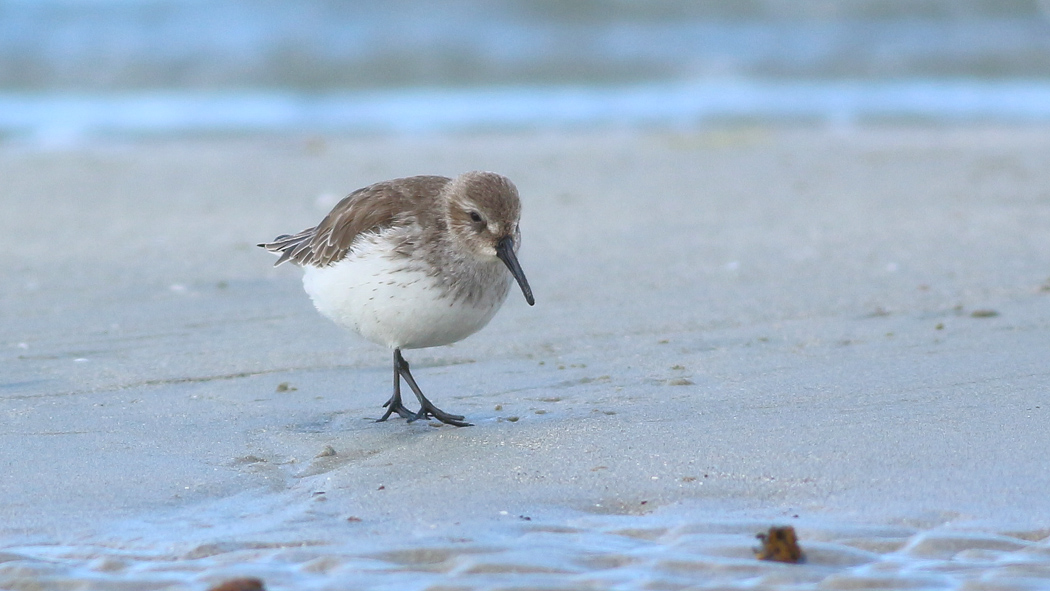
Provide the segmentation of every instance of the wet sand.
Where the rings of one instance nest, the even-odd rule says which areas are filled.
[[[1050,579],[1050,476],[1044,455],[1050,446],[1047,352],[1050,335],[1050,136],[1044,128],[725,129],[692,132],[519,134],[427,137],[182,139],[49,150],[0,144],[3,328],[0,332],[0,393],[7,428],[0,430],[0,586],[91,583],[94,588],[202,587],[225,576],[262,576],[272,588],[340,588],[352,581],[371,588],[498,588],[512,584],[548,588],[663,588],[759,580],[768,586],[952,586],[1024,588]],[[390,352],[346,335],[311,309],[296,268],[278,267],[255,243],[315,224],[344,193],[377,180],[416,174],[453,174],[472,169],[496,170],[515,180],[524,199],[522,263],[537,296],[532,309],[515,293],[487,329],[455,346],[406,352],[416,377],[435,404],[477,424],[466,429],[397,420],[375,425],[390,388]],[[754,534],[775,523],[794,524],[811,559],[803,568],[759,562],[751,556]]]

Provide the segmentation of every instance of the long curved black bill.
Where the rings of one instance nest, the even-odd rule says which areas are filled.
[[[514,241],[512,237],[508,236],[503,238],[498,242],[496,250],[498,257],[504,262],[519,285],[527,302],[530,306],[536,304],[532,292],[532,291],[516,257],[514,250]]]

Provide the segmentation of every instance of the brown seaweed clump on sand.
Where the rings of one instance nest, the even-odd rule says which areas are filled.
[[[804,561],[804,555],[798,544],[795,531],[792,526],[778,527],[773,526],[769,529],[768,533],[762,533],[755,535],[762,543],[762,547],[755,549],[756,557],[761,560],[766,560],[791,563],[798,563]]]

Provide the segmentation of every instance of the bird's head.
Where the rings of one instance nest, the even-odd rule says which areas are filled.
[[[468,172],[454,179],[445,189],[447,204],[446,221],[454,239],[477,257],[486,259],[499,258],[507,267],[519,285],[528,303],[533,306],[534,300],[531,289],[517,259],[517,252],[520,241],[519,219],[521,206],[517,190],[511,181],[504,176],[489,172]]]

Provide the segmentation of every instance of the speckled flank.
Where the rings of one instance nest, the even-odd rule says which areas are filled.
[[[457,265],[441,274],[428,273],[424,262],[391,254],[386,235],[376,235],[361,241],[353,254],[329,267],[305,266],[304,287],[318,310],[329,319],[373,342],[392,348],[412,349],[445,345],[463,339],[484,327],[504,302],[509,291],[510,274],[498,259],[480,264],[471,273]]]

